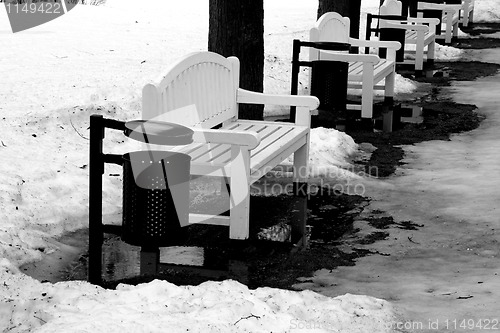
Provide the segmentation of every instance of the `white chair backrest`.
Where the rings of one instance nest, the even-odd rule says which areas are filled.
[[[142,101],[143,105],[143,119],[151,119],[175,122],[186,126],[206,128],[210,128],[237,116],[238,109],[236,100],[236,96],[239,85],[239,60],[234,57],[226,58],[218,54],[210,52],[198,52],[186,56],[178,62],[156,83],[147,84],[143,89]],[[196,108],[186,108],[186,106],[195,104]]]
[[[395,15],[399,16],[402,15],[402,4],[400,1],[394,0],[385,0],[383,4],[380,8],[380,15]],[[384,28],[388,25],[386,20],[380,20],[380,28]]]
[[[349,38],[350,30],[350,19],[347,17],[343,17],[339,14],[335,12],[329,12],[322,15],[318,20],[315,25],[310,31],[310,41],[315,42],[325,41],[334,42],[340,42],[349,43],[350,37]],[[322,59],[328,60],[328,55],[324,55],[318,50],[310,47],[310,56],[309,58],[311,61],[320,59],[320,54]]]
[[[402,5],[401,1],[395,0],[385,0],[383,4],[380,8],[380,14],[383,15],[402,15]]]
[[[333,12],[329,12],[322,15],[318,20],[315,25],[313,29],[311,29],[311,34],[316,33],[318,35],[313,37],[318,39],[314,41],[324,41],[345,42],[349,42],[350,24],[350,19],[347,17],[342,17],[339,13]]]

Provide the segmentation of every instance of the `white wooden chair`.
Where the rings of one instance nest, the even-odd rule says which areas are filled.
[[[151,119],[172,122],[193,128],[195,143],[187,146],[168,149],[189,154],[192,158],[191,174],[229,178],[230,192],[230,216],[195,214],[189,214],[189,223],[198,223],[229,226],[229,238],[234,239],[245,239],[249,237],[250,186],[289,156],[294,154],[294,184],[307,182],[310,123],[310,114],[319,104],[319,99],[309,96],[272,95],[248,91],[239,87],[240,64],[238,59],[234,57],[227,58],[213,52],[198,52],[187,56],[178,62],[155,82],[146,85],[143,89],[143,119]],[[243,103],[296,106],[295,123],[241,120],[238,116],[238,106]],[[217,129],[212,129],[219,125],[223,125]]]
[[[434,62],[435,52],[436,27],[439,23],[439,19],[435,18],[425,18],[407,17],[407,13],[402,13],[402,5],[401,1],[395,0],[385,0],[383,4],[380,8],[380,15],[395,16],[402,16],[407,18],[403,20],[383,19],[379,18],[379,29],[389,28],[392,29],[400,29],[405,30],[405,44],[415,46],[415,50],[405,50],[405,53],[411,53],[415,55],[415,60],[404,60],[403,63],[409,63],[414,64],[416,73],[423,71],[424,57],[430,63]]]
[[[460,19],[460,12],[462,8],[462,4],[449,4],[431,3],[419,1],[417,9],[418,11],[418,17],[424,17],[424,11],[432,10],[433,11],[441,11],[440,17],[441,23],[444,27],[441,32],[436,34],[436,39],[443,39],[445,44],[449,44],[452,42],[452,38],[458,36],[458,26]]]
[[[394,96],[395,74],[395,56],[396,52],[401,46],[400,42],[388,41],[384,42],[361,40],[349,37],[350,29],[350,21],[348,17],[343,17],[339,14],[335,12],[328,12],[321,16],[310,31],[310,41],[315,42],[338,42],[349,43],[353,47],[358,47],[360,53],[366,48],[374,49],[376,52],[381,48],[386,49],[387,53],[386,59],[381,59],[377,54],[367,54],[359,53],[355,54],[321,50],[310,48],[309,57],[310,61],[322,60],[345,61],[349,62],[348,79],[348,88],[355,89],[361,89],[362,93],[361,95],[362,99],[361,106],[352,104],[347,105],[347,109],[361,109],[361,114],[362,118],[372,118],[373,114],[373,109],[374,89],[383,90],[386,101],[392,102]]]

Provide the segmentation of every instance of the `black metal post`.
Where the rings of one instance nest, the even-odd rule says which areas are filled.
[[[368,13],[367,16],[366,31],[366,35],[365,39],[368,40],[372,39],[371,38],[372,28],[372,21],[373,17],[372,14]],[[369,47],[365,47],[365,54],[369,54]],[[377,32],[376,35],[377,37]]]
[[[104,172],[104,162],[102,156],[103,152],[104,126],[102,125],[103,117],[100,115],[91,115],[90,120],[90,141],[89,164],[89,246],[88,269],[88,282],[95,284],[102,284],[102,251],[103,237],[102,214],[102,176]]]
[[[298,76],[300,68],[299,59],[301,43],[300,40],[294,39],[293,42],[292,60],[291,83],[291,95],[298,95]],[[294,122],[295,120],[296,107],[291,105],[290,110],[290,121]]]

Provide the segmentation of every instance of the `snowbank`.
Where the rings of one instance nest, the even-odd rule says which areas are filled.
[[[395,312],[389,303],[364,296],[348,295],[332,299],[309,292],[296,293],[265,288],[251,291],[236,282],[207,283],[197,287],[177,287],[163,281],[135,287],[123,286],[116,291],[108,291],[83,282],[43,284],[19,273],[16,267],[54,250],[51,239],[65,232],[85,227],[87,223],[88,149],[88,118],[93,112],[123,120],[139,117],[141,87],[186,53],[207,49],[208,7],[206,0],[180,2],[153,0],[137,9],[138,2],[130,0],[109,0],[106,6],[80,6],[61,18],[18,34],[11,34],[5,12],[0,10],[0,47],[2,80],[0,86],[0,277],[0,329],[21,332],[38,328],[40,332],[105,331],[177,331],[192,327],[205,331],[262,331],[309,330],[315,324],[345,332],[386,332]],[[292,38],[305,38],[316,15],[317,2],[291,1],[266,1],[266,66],[265,90],[272,93],[288,93]],[[311,164],[322,172],[345,166],[349,155],[357,149],[351,138],[332,130],[318,129],[312,132]],[[104,178],[104,211],[106,222],[119,222],[121,186],[117,168],[109,167]],[[476,0],[476,20],[499,21],[497,0]],[[119,135],[111,133],[105,138],[116,153],[127,151],[132,146]],[[411,92],[414,83],[398,78],[396,92]],[[443,48],[438,53],[438,58],[448,57],[453,51]],[[379,0],[363,1],[364,11]]]
[[[385,301],[366,296],[345,295],[333,298],[323,296],[311,291],[296,292],[267,288],[252,290],[237,282],[229,280],[222,282],[207,282],[200,285],[179,287],[164,281],[155,281],[137,286],[119,285],[116,290],[108,290],[83,282],[69,282],[53,284],[39,282],[21,274],[9,275],[2,269],[0,273],[3,283],[0,287],[0,291],[5,301],[0,304],[0,330],[12,332],[103,332],[187,332],[294,332],[307,331],[324,332],[328,331],[343,332],[388,332],[397,319],[393,306]]]

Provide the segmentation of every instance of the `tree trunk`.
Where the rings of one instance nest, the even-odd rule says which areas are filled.
[[[240,62],[240,87],[252,91],[263,92],[264,70],[264,17],[263,0],[209,0],[209,33],[208,50],[226,56],[235,56],[239,58]],[[263,106],[247,105],[241,105],[239,111],[239,117],[247,119],[255,119],[259,120],[263,119]]]
[[[320,18],[324,13],[329,12],[336,12],[342,15],[350,18],[350,37],[359,38],[360,15],[361,9],[361,0],[319,0],[319,3],[317,17]]]

